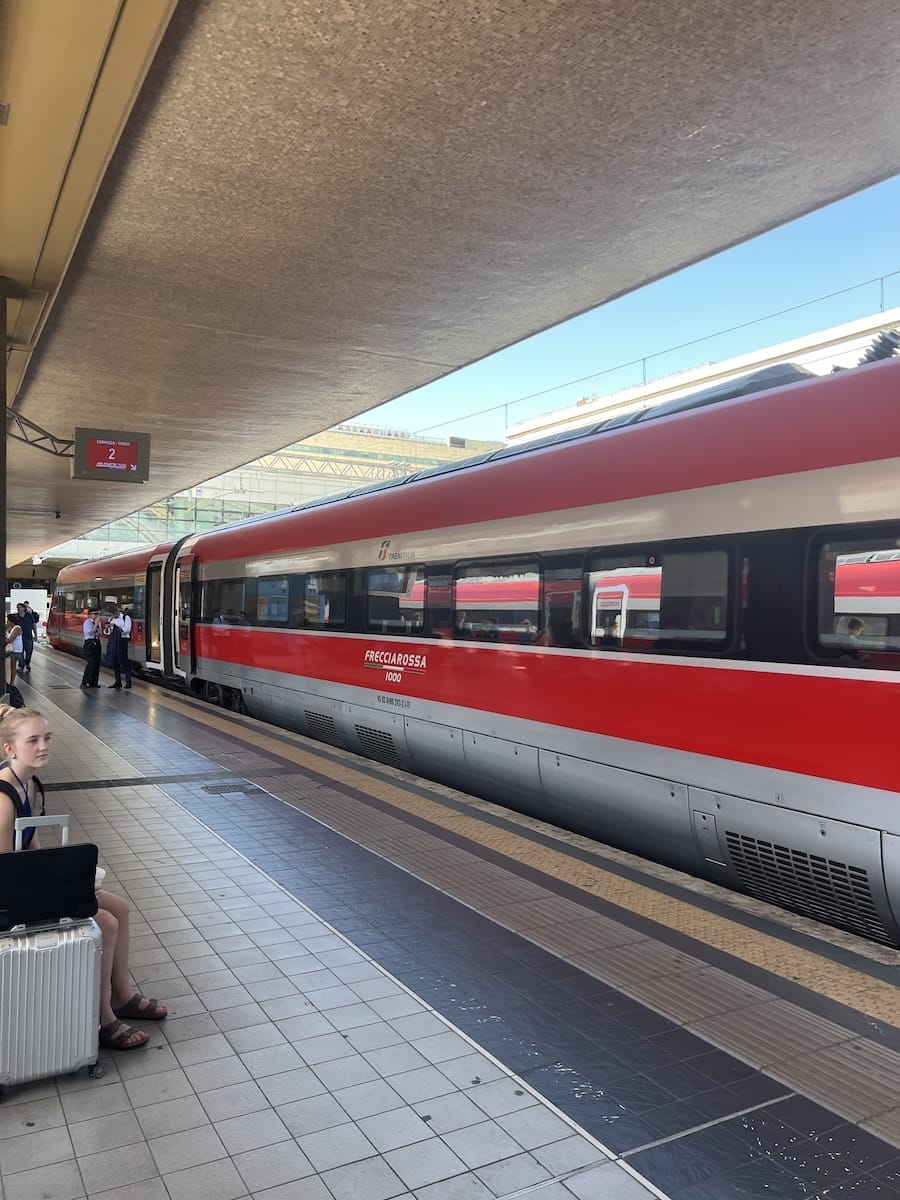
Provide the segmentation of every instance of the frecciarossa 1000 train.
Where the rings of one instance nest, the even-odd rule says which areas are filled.
[[[900,362],[889,360],[818,379],[784,367],[649,412],[375,486],[148,549],[69,567],[60,573],[48,627],[53,646],[79,651],[84,609],[117,604],[132,612],[134,666],[205,699],[481,795],[885,942],[900,944],[900,771],[894,751],[900,720]]]

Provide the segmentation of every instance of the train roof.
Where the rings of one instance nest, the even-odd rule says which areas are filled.
[[[299,512],[346,500],[352,497],[364,496],[417,481],[444,476],[488,463],[535,452],[550,446],[591,437],[626,426],[783,386],[815,377],[813,373],[794,363],[787,362],[761,369],[743,376],[640,411],[554,434],[518,445],[504,447],[464,459],[443,464],[404,476],[353,489],[336,495],[317,498],[281,511]]]
[[[164,543],[131,549],[127,551],[114,552],[97,559],[87,559],[66,565],[59,573],[63,580],[81,582],[79,576],[86,568],[93,572],[105,564],[115,564],[117,569],[126,571],[135,566],[140,566],[157,555],[165,557],[175,544],[174,540]]]
[[[658,420],[687,413],[691,411],[790,387],[794,384],[816,381],[827,387],[829,379],[853,374],[857,368],[841,372],[839,376],[817,376],[796,363],[784,362],[765,367],[734,379],[681,396],[665,403],[511,447],[505,447],[460,460],[355,488],[335,495],[320,497],[270,513],[259,514],[205,532],[189,535],[188,542],[218,538],[227,533],[277,522],[292,515],[330,509],[349,500],[391,492],[413,483],[459,475],[488,464],[535,455],[548,448],[566,443],[586,443],[637,425],[655,425]]]
[[[454,479],[486,464],[544,459],[541,452],[568,443],[576,453],[578,445],[603,444],[607,435],[630,435],[633,426],[648,426],[647,434],[666,418],[679,417],[700,409],[733,408],[727,401],[736,401],[744,417],[737,420],[725,460],[721,443],[712,459],[706,453],[697,454],[697,438],[685,426],[660,455],[670,435],[629,447],[624,460],[618,452],[587,489],[592,495],[600,489],[608,500],[660,490],[659,464],[665,463],[675,489],[707,485],[728,478],[730,472],[766,475],[885,456],[877,451],[886,443],[876,431],[857,421],[837,435],[827,433],[837,414],[858,397],[881,397],[876,406],[890,405],[895,388],[876,381],[877,365],[866,369],[867,383],[851,390],[839,382],[856,376],[856,368],[825,377],[815,376],[796,364],[788,362],[770,366],[718,385],[702,389],[660,405],[512,447],[508,447],[272,512],[257,515],[211,530],[189,534],[181,541],[187,550],[196,543],[218,544],[220,537],[258,530],[259,548],[272,542],[269,533],[295,514],[328,514],[346,501],[384,493],[387,500],[411,483]],[[494,501],[492,493],[474,482],[482,476],[476,471],[453,511],[458,523],[476,520],[475,511],[500,516],[517,508],[517,500]],[[794,426],[794,435],[774,441],[760,434],[755,416],[740,402],[784,389],[793,394],[795,382],[808,385],[796,390],[797,405],[761,409],[766,429],[775,420]],[[336,525],[318,526],[309,536],[328,542],[377,536],[378,514],[372,514],[375,525],[357,533],[357,517],[348,511]],[[575,496],[573,481],[560,486],[542,470],[535,478],[554,486],[554,501],[547,510],[589,501]],[[393,509],[380,512],[391,523],[390,534],[400,534],[413,527]],[[814,418],[821,403],[829,414],[824,426]],[[146,559],[167,548],[163,546],[136,552]],[[236,552],[251,552],[255,543],[249,543]],[[701,443],[713,431],[698,431]],[[113,555],[120,564],[123,556]]]

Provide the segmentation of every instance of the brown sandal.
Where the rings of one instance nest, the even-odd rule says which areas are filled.
[[[149,1036],[143,1031],[135,1029],[120,1020],[116,1020],[99,1029],[99,1047],[106,1049],[125,1051],[145,1047],[149,1041]]]
[[[117,1017],[140,1021],[160,1021],[165,1019],[168,1014],[166,1007],[154,999],[149,999],[136,992],[125,1004],[114,1008],[114,1012]]]

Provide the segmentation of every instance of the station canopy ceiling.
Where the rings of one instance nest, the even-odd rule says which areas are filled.
[[[842,0],[533,0],[93,0],[87,5],[45,0],[7,0],[0,10],[0,100],[10,106],[0,137],[0,272],[10,278],[8,381],[8,564],[16,564],[47,547],[360,413],[566,318],[900,171],[900,9],[894,0]],[[71,480],[70,461],[27,442],[29,422],[60,440],[41,443],[64,450],[76,426],[148,431],[152,434],[151,479],[143,486]]]

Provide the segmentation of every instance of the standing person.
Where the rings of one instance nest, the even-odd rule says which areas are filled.
[[[90,610],[83,623],[83,632],[84,642],[83,651],[86,662],[80,687],[85,688],[98,688],[101,657],[100,626],[97,610]]]
[[[23,649],[22,670],[31,672],[31,662],[33,654],[37,620],[36,616],[29,603],[25,602],[17,605],[18,622],[22,630]]]
[[[6,639],[5,652],[10,668],[9,687],[12,688],[15,683],[18,667],[23,651],[23,643],[22,630],[15,614],[10,613],[6,617]]]
[[[135,990],[128,969],[129,937],[129,906],[123,898],[105,890],[97,890],[98,911],[95,917],[103,936],[101,968],[100,1029],[99,1043],[101,1047],[119,1050],[137,1049],[147,1044],[149,1038],[146,1032],[132,1028],[123,1018],[146,1021],[166,1019],[167,1009],[155,1000],[146,998]],[[51,735],[47,721],[37,710],[26,708],[16,709],[0,705],[0,747],[5,761],[0,766],[0,780],[11,789],[12,795],[0,790],[0,851],[13,849],[16,816],[32,816],[36,796],[36,771],[48,762]],[[39,848],[37,831],[25,830],[23,840],[28,850]]]
[[[124,688],[127,690],[132,688],[131,667],[129,650],[132,628],[132,621],[130,616],[118,608],[114,608],[109,623],[112,631],[118,631],[118,637],[113,632],[112,652],[112,661],[108,661],[108,665],[112,666],[115,676],[115,681],[112,687],[118,689],[123,687],[122,678],[124,674]]]

